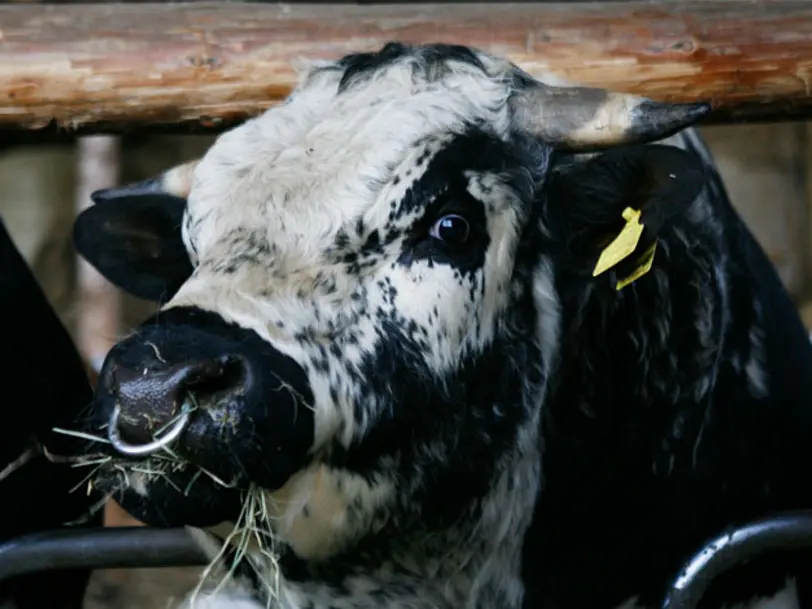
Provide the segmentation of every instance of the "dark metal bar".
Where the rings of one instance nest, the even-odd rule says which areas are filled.
[[[812,549],[812,512],[800,512],[761,519],[723,533],[709,542],[689,560],[672,585],[662,606],[663,609],[695,609],[712,582],[723,573],[748,560],[770,552],[801,548]]]
[[[16,576],[51,570],[87,568],[91,569],[199,566],[206,565],[210,560],[187,528],[161,529],[142,527],[106,527],[86,529],[63,529],[32,534],[0,544],[0,581]]]

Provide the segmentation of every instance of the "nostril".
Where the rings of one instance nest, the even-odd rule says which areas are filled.
[[[241,356],[226,355],[216,358],[145,368],[115,367],[112,371],[111,393],[116,396],[116,407],[119,412],[115,416],[116,429],[111,432],[124,443],[147,444],[154,443],[156,436],[162,435],[167,427],[172,427],[179,417],[188,418],[182,405],[187,404],[204,408],[213,406],[227,395],[239,392],[247,378],[247,364]]]
[[[245,385],[247,374],[247,366],[242,357],[229,355],[209,362],[204,370],[200,370],[197,374],[189,376],[184,384],[184,388],[192,398],[199,402],[205,402],[213,398],[215,399],[227,393],[233,393]]]

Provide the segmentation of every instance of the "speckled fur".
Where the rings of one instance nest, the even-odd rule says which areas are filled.
[[[663,435],[659,426],[632,439],[655,446],[643,456],[645,472],[659,483],[693,468],[703,447],[705,421],[695,409],[710,408],[718,394],[720,368],[739,382],[746,399],[760,400],[771,394],[759,298],[731,281],[729,210],[720,208],[724,196],[714,181],[664,236],[650,275],[618,294],[607,279],[567,278],[545,247],[552,230],[534,203],[550,169],[550,149],[512,131],[507,101],[514,85],[511,65],[479,53],[474,61],[452,55],[438,62],[416,53],[348,79],[345,62],[329,63],[310,71],[286,103],[222,135],[196,167],[183,223],[183,240],[196,269],[163,309],[202,308],[254,333],[302,366],[312,389],[315,438],[308,461],[282,488],[267,492],[277,541],[306,564],[306,576],[284,575],[279,606],[283,609],[547,609],[613,606],[639,591],[622,579],[589,589],[602,566],[574,561],[562,588],[527,599],[527,588],[551,586],[568,563],[556,528],[569,526],[567,506],[586,523],[595,511],[612,512],[591,502],[590,488],[611,488],[615,455],[636,474],[641,462],[624,461],[624,443],[602,455],[587,444],[606,409],[607,349],[614,345],[635,358],[633,375],[623,380],[637,425],[645,426],[648,408],[660,407],[672,417]],[[486,230],[481,257],[460,263],[407,246],[432,202],[419,197],[442,195],[419,186],[435,171],[441,177],[454,147],[470,156],[456,186],[482,213]],[[644,604],[661,591],[670,569],[727,518],[724,513],[682,536],[678,514],[673,530],[658,530],[659,506],[637,506],[652,519],[618,532],[629,536],[629,546],[596,532],[594,549],[610,564],[613,551],[620,569],[647,559],[646,534],[662,541],[665,549]],[[713,167],[704,145],[688,130],[669,141],[701,155]],[[220,609],[246,608],[246,601],[225,595],[202,606]],[[585,475],[566,464],[569,456],[592,465]],[[649,497],[653,502],[680,491],[678,487]],[[685,344],[674,333],[691,330]],[[571,436],[577,446],[560,447]],[[674,294],[684,297],[675,311]]]

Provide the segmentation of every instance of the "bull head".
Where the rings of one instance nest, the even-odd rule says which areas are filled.
[[[552,88],[465,47],[388,45],[379,53],[354,55],[314,70],[289,101],[221,136],[191,172],[191,164],[150,182],[95,193],[96,205],[80,214],[75,227],[76,249],[114,284],[143,297],[162,301],[161,310],[110,352],[99,379],[96,404],[99,423],[125,458],[139,460],[167,447],[182,462],[169,481],[133,476],[120,482],[117,498],[140,519],[159,524],[211,524],[240,514],[235,495],[198,476],[198,468],[246,493],[259,489],[271,507],[268,526],[298,558],[322,564],[336,556],[364,556],[365,590],[387,585],[371,572],[387,564],[437,565],[403,586],[448,593],[445,576],[484,562],[443,552],[461,545],[483,549],[520,545],[539,485],[539,415],[549,379],[554,373],[562,323],[559,281],[565,272],[587,282],[603,245],[620,227],[625,206],[642,211],[645,229],[638,247],[646,247],[673,215],[690,206],[705,183],[698,158],[667,146],[633,146],[661,139],[695,122],[710,108],[705,104],[669,105],[584,87]],[[586,160],[570,153],[609,149]],[[468,581],[483,581],[481,573],[470,573]],[[448,606],[477,603],[459,598]],[[334,563],[339,578],[347,563]],[[184,410],[193,395],[198,408]]]

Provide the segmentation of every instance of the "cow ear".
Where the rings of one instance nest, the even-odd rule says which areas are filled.
[[[546,188],[546,209],[549,227],[558,250],[559,262],[564,268],[579,275],[609,276],[618,290],[645,274],[651,266],[656,253],[658,235],[674,217],[686,211],[700,193],[705,183],[704,165],[700,157],[676,147],[663,145],[641,145],[617,148],[585,157],[570,157],[569,162],[560,164],[552,172]]]
[[[137,297],[153,301],[165,301],[172,297],[192,273],[193,267],[183,242],[181,229],[188,190],[188,178],[185,182],[178,177],[191,176],[190,164],[175,168],[159,177],[123,187],[106,189],[92,193],[94,205],[81,212],[75,221],[73,233],[75,249],[111,283]]]

